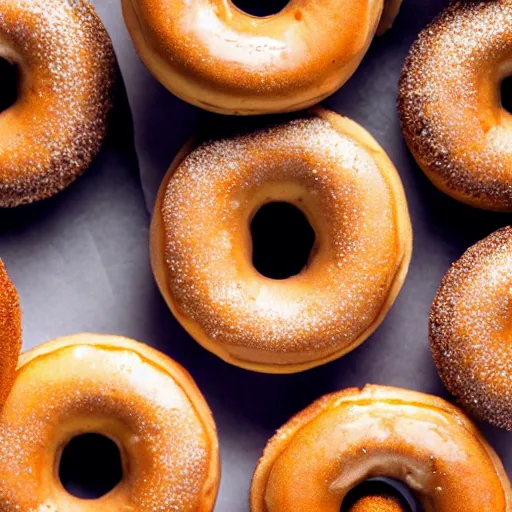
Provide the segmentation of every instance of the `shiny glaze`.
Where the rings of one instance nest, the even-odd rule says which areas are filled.
[[[347,0],[340,5],[339,0],[293,0],[278,14],[260,19],[242,12],[228,0],[123,0],[124,17],[138,53],[153,74],[172,92],[183,99],[203,108],[223,113],[256,114],[297,110],[318,102],[341,87],[359,65],[376,31],[383,9],[384,0]],[[396,6],[392,5],[391,12],[396,12]]]
[[[473,425],[461,411],[439,398],[415,392],[379,386],[367,386],[363,390],[351,389],[325,396],[300,413],[278,431],[268,444],[255,472],[251,492],[251,512],[338,512],[347,493],[361,482],[373,477],[388,477],[401,481],[409,487],[425,512],[509,512],[511,508],[510,484],[500,461]]]
[[[291,121],[252,133],[185,147],[172,165],[162,184],[156,204],[151,230],[151,255],[153,270],[161,291],[174,315],[198,342],[230,363],[256,371],[283,373],[301,371],[339,357],[362,343],[381,323],[403,284],[410,260],[412,240],[407,204],[398,174],[383,150],[367,132],[355,123],[332,112],[317,110]],[[258,273],[252,263],[252,240],[249,230],[251,219],[261,206],[272,201],[287,201],[303,211],[317,235],[308,264],[298,275],[280,281],[267,278]]]
[[[219,474],[218,445],[214,423],[207,405],[191,378],[179,365],[153,349],[133,341],[118,337],[83,334],[60,339],[40,346],[22,356],[13,388],[0,414],[0,509],[4,512],[132,512],[212,511],[216,496]],[[123,479],[111,492],[96,500],[82,500],[67,493],[60,482],[58,470],[62,450],[73,437],[89,432],[99,433],[112,439],[119,447],[123,465]]]

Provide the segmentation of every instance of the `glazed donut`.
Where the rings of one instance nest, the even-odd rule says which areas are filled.
[[[316,110],[279,125],[232,137],[186,146],[173,163],[162,183],[156,203],[151,230],[151,255],[153,271],[160,289],[174,315],[192,336],[203,346],[234,365],[261,372],[288,373],[304,370],[340,357],[362,343],[381,323],[403,284],[410,260],[412,240],[407,204],[400,179],[392,163],[371,135],[353,121],[327,110]],[[287,202],[304,213],[316,233],[316,239],[306,266],[299,274],[284,280],[273,280],[258,274],[252,262],[251,220],[262,206],[274,202]]]
[[[415,159],[434,185],[451,197],[475,207],[491,210],[512,211],[512,115],[503,108],[500,98],[500,82],[512,72],[512,0],[466,0],[453,2],[433,23],[422,32],[410,51],[400,81],[398,102],[403,133]]]
[[[46,198],[62,190],[87,168],[98,151],[105,136],[108,113],[111,107],[113,85],[115,74],[115,61],[111,40],[89,0],[0,0],[0,57],[15,65],[19,73],[18,98],[11,107],[0,113],[0,207],[11,207]]]
[[[371,43],[383,12],[384,3],[390,4],[382,29],[389,27],[389,16],[397,11],[396,0],[346,0],[341,7],[339,0],[291,0],[285,8],[276,15],[260,18],[242,12],[229,0],[175,0],[171,2],[160,0],[122,0],[125,21],[140,57],[156,78],[173,93],[188,102],[205,109],[226,114],[264,114],[299,110],[317,103],[340,88],[355,71]]]
[[[402,482],[412,490],[423,512],[508,512],[512,509],[510,484],[500,460],[475,427],[458,409],[439,398],[417,392],[379,386],[367,386],[363,390],[351,389],[325,396],[300,413],[278,431],[267,445],[254,474],[251,490],[251,512],[286,512],[293,510],[300,512],[339,512],[348,492],[369,478],[388,477]]]
[[[4,402],[10,390],[15,377],[15,373],[22,344],[21,311],[17,292],[10,280],[2,261],[0,259],[0,406]]]
[[[512,348],[509,335],[512,323],[512,227],[499,230],[470,248],[449,270],[443,280],[433,303],[430,316],[430,341],[435,362],[441,378],[448,389],[470,413],[497,426],[512,430]]]
[[[13,388],[0,414],[0,509],[4,512],[110,511],[133,510],[138,512],[213,511],[219,480],[218,442],[214,423],[207,404],[191,378],[179,365],[162,354],[142,344],[120,337],[83,334],[63,338],[38,347],[22,356]],[[57,474],[63,449],[75,437],[85,433],[98,433],[117,443],[123,464],[123,479],[113,490],[97,500],[82,500],[71,495],[63,487]]]

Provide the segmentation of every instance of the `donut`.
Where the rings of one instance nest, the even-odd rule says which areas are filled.
[[[384,3],[389,4],[382,31],[390,25],[390,16],[397,11],[396,0],[346,0],[341,8],[339,0],[291,0],[283,10],[273,16],[258,18],[241,11],[229,0],[173,0],[123,0],[122,4],[126,25],[139,55],[152,74],[168,89],[183,100],[207,110],[227,114],[249,115],[293,111],[314,105],[340,88],[350,77],[359,65],[373,38],[382,15]]]
[[[382,35],[391,28],[395,20],[399,13],[403,0],[386,0],[384,4],[384,8],[383,12],[377,31],[378,36]]]
[[[407,499],[402,494],[403,490],[395,489],[391,482],[380,480],[369,480],[358,486],[345,497],[341,511],[348,512],[412,512]]]
[[[439,374],[447,388],[471,414],[496,426],[512,430],[512,348],[509,335],[512,322],[512,227],[507,227],[497,231],[468,249],[459,260],[455,262],[444,277],[432,305],[430,316],[429,337],[433,355]]]
[[[173,162],[160,187],[151,228],[151,261],[157,283],[173,314],[196,341],[231,364],[256,371],[275,373],[292,373],[323,364],[352,350],[366,339],[383,320],[404,282],[411,255],[412,235],[406,200],[400,179],[392,163],[371,135],[354,122],[335,113],[318,109],[278,124],[240,134],[188,144]],[[315,241],[306,265],[298,274],[283,280],[271,279],[260,274],[252,263],[251,221],[262,206],[274,202],[286,202],[302,211],[315,231]]]
[[[108,115],[111,108],[115,69],[115,59],[111,41],[101,21],[88,0],[0,0],[0,57],[16,68],[18,76],[18,93],[14,104],[0,113],[0,207],[13,207],[52,196],[73,182],[90,164],[106,135]]]
[[[131,340],[113,336],[82,334],[59,339],[40,346],[22,355],[13,387],[0,413],[0,509],[5,512],[108,511],[135,510],[139,512],[212,511],[219,483],[218,443],[214,423],[207,404],[189,374],[175,362],[155,350]],[[72,439],[86,433],[96,433],[109,438],[117,444],[122,459],[123,477],[116,487],[98,500],[83,500],[69,494],[60,482],[58,471],[63,450]]]
[[[14,381],[19,356],[22,344],[21,311],[17,292],[10,279],[3,263],[0,259],[0,407],[6,398]]]
[[[512,211],[512,115],[501,105],[500,82],[512,73],[512,0],[456,0],[424,30],[413,45],[405,64],[400,80],[398,104],[404,137],[416,161],[436,187],[453,198],[469,205],[487,210]]]
[[[368,479],[376,477],[388,477],[404,483],[414,494],[421,510],[441,512],[507,512],[512,510],[510,483],[500,460],[467,417],[458,409],[442,399],[417,392],[382,386],[366,386],[363,390],[350,389],[324,396],[286,423],[268,443],[254,473],[250,498],[251,512],[317,511],[328,512],[339,512],[349,491]],[[372,502],[370,496],[366,501],[368,507]]]
[[[366,496],[357,501],[347,512],[404,512],[404,509],[400,503],[399,500],[391,496],[381,495],[374,496]]]

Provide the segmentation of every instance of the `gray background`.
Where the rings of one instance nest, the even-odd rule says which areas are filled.
[[[448,397],[433,367],[427,337],[427,321],[430,304],[446,268],[469,246],[509,221],[509,217],[470,209],[447,198],[432,187],[408,153],[398,128],[395,101],[398,77],[408,48],[421,28],[447,3],[439,0],[406,0],[397,22],[389,34],[375,40],[365,60],[348,84],[324,104],[362,124],[377,138],[397,166],[408,196],[415,237],[414,253],[408,279],[394,307],[376,333],[357,350],[338,361],[301,374],[286,376],[258,375],[227,365],[198,346],[181,328],[168,311],[154,284],[148,261],[148,231],[149,215],[159,182],[178,149],[200,122],[214,123],[216,117],[182,103],[165,90],[146,72],[135,53],[122,20],[119,0],[98,0],[94,1],[114,41],[124,81],[120,83],[109,140],[90,170],[64,193],[42,203],[0,213],[0,253],[19,292],[23,308],[25,349],[58,336],[83,331],[123,334],[157,347],[184,365],[194,376],[214,412],[221,443],[223,475],[216,511],[235,512],[247,510],[247,498],[253,469],[267,440],[289,417],[323,394],[346,387],[375,383],[410,388]],[[512,471],[512,447],[508,446],[511,434],[482,425],[487,438],[497,450],[508,470]]]

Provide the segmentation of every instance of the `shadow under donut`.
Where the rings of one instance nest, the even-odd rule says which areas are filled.
[[[137,160],[133,140],[133,127],[123,82],[119,77],[107,138],[102,148],[89,169],[65,190],[48,199],[18,208],[0,209],[0,253],[19,291],[24,317],[24,333],[25,349],[57,336],[84,331],[131,333],[134,338],[140,337],[147,322],[144,317],[146,297],[154,291],[147,252],[148,218],[141,193]]]

